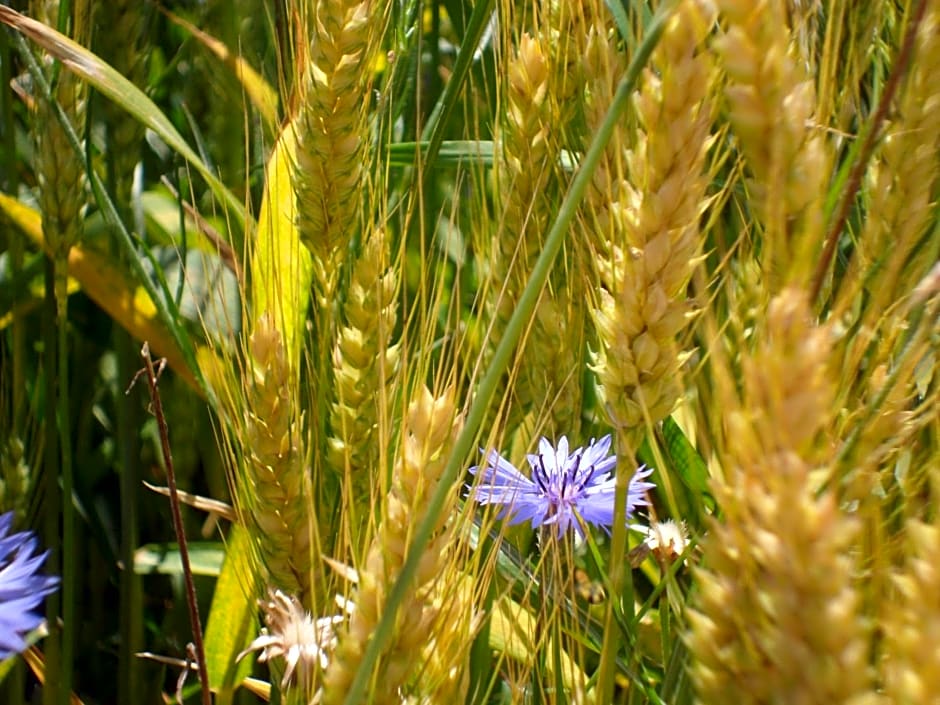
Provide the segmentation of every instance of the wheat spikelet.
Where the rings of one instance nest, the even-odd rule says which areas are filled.
[[[352,497],[360,499],[370,497],[370,483],[376,475],[379,443],[378,425],[382,415],[380,410],[388,406],[389,386],[398,368],[399,346],[390,343],[397,321],[397,303],[398,273],[396,268],[389,265],[387,233],[378,228],[373,230],[353,268],[343,310],[347,325],[339,327],[333,351],[334,397],[331,418],[330,461],[335,472],[350,479]]]
[[[508,61],[507,116],[501,132],[502,159],[501,176],[505,183],[502,221],[490,265],[489,307],[493,322],[492,341],[497,342],[516,304],[542,246],[552,208],[545,191],[555,179],[561,144],[553,109],[558,103],[550,99],[551,60],[546,42],[540,37],[525,33]],[[580,373],[583,342],[581,296],[576,294],[578,278],[564,276],[569,273],[558,269],[549,287],[543,293],[524,346],[514,366],[519,375],[512,387],[515,403],[510,426],[516,425],[518,418],[534,405],[551,413],[543,432],[549,435],[576,432],[580,413]],[[566,327],[566,335],[558,335]]]
[[[83,230],[82,211],[86,202],[86,183],[83,163],[74,152],[65,132],[52,107],[44,97],[39,98],[33,127],[36,144],[36,158],[35,167],[39,189],[38,199],[42,217],[43,235],[52,253],[52,259],[56,270],[55,283],[57,305],[60,315],[64,312],[67,298],[66,283],[68,253],[81,237]],[[52,99],[56,101],[78,134],[82,132],[87,100],[87,86],[70,71],[61,71]],[[90,6],[87,0],[72,3],[71,37],[80,44],[87,44],[90,27]],[[32,2],[31,10],[36,18],[54,27],[57,25],[58,2]]]
[[[404,426],[400,452],[393,471],[392,486],[384,500],[381,522],[358,574],[358,584],[353,600],[357,607],[350,618],[347,630],[339,635],[339,643],[325,675],[324,688],[324,703],[339,703],[343,701],[369,639],[383,612],[387,590],[394,583],[403,564],[413,528],[423,520],[423,505],[432,494],[447,461],[448,453],[460,426],[451,389],[437,399],[423,387],[409,407]],[[375,686],[374,703],[400,703],[399,691],[408,681],[418,663],[416,656],[426,644],[437,613],[429,593],[444,563],[444,548],[452,540],[451,531],[444,526],[448,515],[443,513],[434,538],[422,558],[411,594],[403,601],[395,632],[373,675]]]
[[[482,243],[482,248],[493,250],[481,263],[488,268],[485,275],[488,281],[486,306],[493,330],[490,334],[491,348],[498,342],[525,284],[525,278],[543,235],[547,214],[543,191],[548,182],[552,157],[549,136],[551,122],[548,101],[548,66],[545,44],[538,38],[524,32],[517,48],[510,49],[511,54],[507,63],[506,118],[500,130],[501,163],[496,175],[500,181],[500,191],[504,193],[502,219],[497,235],[489,243]]]
[[[562,0],[546,0],[543,4],[545,10],[541,30],[551,50],[548,56],[550,70],[548,99],[551,103],[551,113],[563,146],[573,150],[581,147],[581,135],[568,129],[568,125],[580,124],[581,96],[585,86],[585,73],[583,64],[590,28],[596,17],[598,10],[594,2],[573,3]]]
[[[149,36],[146,31],[144,6],[134,0],[115,0],[111,2],[97,4],[96,11],[98,53],[120,74],[140,87],[143,83],[149,55],[146,45]],[[108,123],[108,157],[113,169],[116,203],[119,208],[128,209],[130,204],[132,173],[139,157],[139,147],[144,134],[144,128],[137,120],[130,118],[126,112],[111,101],[105,101],[102,107]]]
[[[600,169],[612,193],[621,200],[608,206],[591,202],[599,237],[610,236],[612,245],[598,254],[602,286],[594,316],[600,343],[593,365],[598,375],[607,414],[615,428],[641,433],[646,418],[654,423],[670,413],[680,393],[676,381],[680,360],[674,337],[685,324],[687,305],[685,291],[699,245],[698,219],[704,204],[706,182],[704,164],[711,120],[708,97],[711,72],[710,62],[700,49],[710,22],[706,6],[690,1],[679,4],[652,59],[655,72],[648,71],[636,102],[641,127],[636,136],[634,150],[622,157],[614,153]],[[621,158],[625,159],[628,178],[615,178]]]
[[[906,527],[912,551],[901,573],[895,577],[898,595],[887,615],[884,626],[886,659],[885,670],[886,691],[892,702],[907,705],[925,705],[935,702],[940,689],[940,651],[937,647],[940,642],[940,606],[936,600],[940,590],[940,527],[910,520]]]
[[[467,668],[469,657],[468,645],[472,640],[477,629],[480,614],[475,614],[473,607],[475,586],[479,584],[475,575],[448,573],[438,579],[433,589],[428,592],[428,617],[433,617],[433,622],[428,630],[427,639],[421,649],[421,666],[417,681],[406,701],[410,703],[434,703],[465,702],[469,683],[469,672]]]
[[[788,26],[792,27],[798,57],[805,65],[808,73],[815,75],[818,63],[817,48],[817,38],[819,34],[819,22],[822,11],[822,2],[818,0],[787,0],[786,9],[788,16]]]
[[[32,470],[25,455],[25,445],[17,432],[11,432],[0,444],[0,507],[18,512],[24,512],[27,508],[28,491],[32,474]]]
[[[237,488],[241,504],[255,529],[261,561],[269,576],[268,584],[296,595],[308,608],[311,595],[311,543],[316,535],[315,512],[311,505],[310,479],[305,460],[298,407],[295,372],[288,365],[281,334],[267,314],[259,318],[249,339],[248,361],[250,366],[246,383],[243,415],[242,442],[245,458],[244,482]]]
[[[594,172],[582,209],[583,237],[598,254],[609,255],[611,245],[624,239],[625,223],[624,209],[630,198],[631,190],[626,178],[624,157],[629,141],[627,124],[617,124],[605,149],[604,155]],[[585,86],[583,109],[587,133],[595,133],[601,126],[607,111],[614,98],[618,80],[626,71],[626,62],[612,35],[614,30],[600,19],[596,19],[588,27],[582,64]]]
[[[367,134],[364,123],[368,97],[368,74],[373,45],[372,38],[381,35],[383,18],[380,7],[369,0],[324,0],[317,4],[310,21],[308,62],[303,80],[302,105],[294,124],[298,137],[297,162],[293,173],[302,241],[315,256],[321,297],[327,302],[335,284],[335,269],[342,261],[347,244],[358,228],[358,196],[361,186]]]
[[[919,28],[909,76],[892,125],[888,128],[877,165],[873,170],[869,193],[870,201],[857,255],[862,272],[877,266],[876,276],[872,277],[868,288],[876,296],[894,301],[907,292],[912,284],[923,276],[932,263],[920,261],[917,268],[902,279],[901,275],[921,237],[934,218],[933,192],[940,166],[940,121],[937,116],[940,105],[940,2],[931,2]]]
[[[860,702],[870,686],[867,668],[868,636],[858,616],[859,598],[853,582],[853,561],[850,552],[857,538],[857,523],[841,512],[832,493],[819,495],[810,481],[810,470],[832,458],[830,449],[817,443],[818,434],[829,425],[834,392],[827,363],[831,340],[830,330],[813,325],[804,294],[789,288],[771,302],[756,351],[743,360],[745,406],[728,415],[729,441],[725,452],[725,480],[715,488],[723,513],[722,522],[713,521],[705,541],[704,568],[696,574],[699,589],[696,608],[690,615],[689,646],[696,658],[692,671],[700,703],[787,703]]]
[[[842,319],[853,319],[864,290],[866,304],[853,324],[854,335],[846,336],[842,368],[845,372],[846,414],[841,427],[850,431],[860,427],[860,439],[851,458],[851,469],[857,480],[852,496],[866,494],[889,455],[904,447],[898,438],[913,435],[921,423],[914,421],[911,411],[917,404],[913,378],[917,363],[928,351],[917,355],[907,354],[907,364],[898,363],[910,337],[910,308],[895,305],[908,297],[933,263],[937,250],[922,245],[925,232],[934,226],[933,195],[940,170],[940,125],[935,117],[940,104],[940,49],[936,40],[940,34],[940,2],[930,2],[916,37],[915,53],[907,83],[869,179],[866,217],[855,255],[839,293],[838,310],[847,312]],[[874,416],[869,410],[876,399],[883,399]],[[918,256],[917,249],[923,250],[927,257]]]
[[[753,178],[749,185],[762,216],[765,230],[763,263],[765,271],[771,275],[771,286],[777,291],[784,281],[797,281],[806,276],[813,259],[805,249],[818,246],[823,227],[821,201],[824,194],[830,161],[824,141],[811,125],[816,107],[815,90],[804,63],[795,56],[786,22],[786,8],[782,0],[718,0],[717,5],[727,23],[727,29],[716,43],[729,81],[725,91],[730,121]]]

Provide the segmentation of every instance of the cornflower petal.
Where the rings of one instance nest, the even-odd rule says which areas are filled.
[[[481,479],[477,485],[467,485],[468,496],[482,505],[500,505],[498,516],[511,525],[530,521],[533,527],[551,526],[559,538],[572,527],[580,538],[585,538],[581,520],[608,530],[613,525],[616,481],[613,474],[618,459],[610,454],[612,438],[608,435],[597,441],[592,440],[586,447],[571,451],[567,437],[562,435],[555,446],[545,437],[539,440],[537,453],[526,455],[530,468],[530,477],[526,477],[507,460],[493,450],[487,453],[483,464],[470,468],[470,472]],[[637,507],[647,505],[646,494],[655,484],[642,481],[653,471],[641,467],[634,473],[629,485],[626,516],[630,518]]]
[[[13,512],[0,516],[0,660],[26,649],[25,636],[43,623],[43,617],[35,611],[45,597],[58,588],[60,578],[38,574],[48,555],[48,551],[33,555],[39,546],[33,532],[25,531],[8,535],[13,523]]]

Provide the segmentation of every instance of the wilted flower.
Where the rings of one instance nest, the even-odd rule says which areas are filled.
[[[305,610],[296,597],[288,595],[279,590],[270,590],[268,601],[261,601],[267,627],[261,633],[238,658],[239,660],[251,651],[260,650],[259,662],[265,662],[277,657],[284,657],[285,664],[281,687],[283,689],[296,682],[306,693],[313,689],[315,668],[326,668],[331,653],[337,642],[334,626],[344,621],[344,616],[338,615],[315,619]],[[342,606],[348,611],[352,608],[343,599]]]
[[[673,563],[684,553],[689,544],[688,530],[684,521],[677,523],[670,519],[659,522],[654,522],[648,527],[639,526],[634,528],[645,536],[644,542],[633,551],[631,557],[641,561],[651,552],[659,562],[666,563]]]
[[[36,555],[37,543],[35,535],[28,531],[20,532],[7,536],[13,522],[13,513],[9,512],[0,516],[0,659],[5,659],[13,654],[22,652],[27,646],[24,637],[42,623],[43,617],[36,610],[46,596],[55,591],[59,584],[59,577],[42,575],[38,573],[49,551]]]
[[[481,504],[503,505],[498,516],[507,519],[509,524],[516,524],[530,519],[533,527],[554,526],[557,536],[561,537],[572,525],[579,538],[584,538],[580,519],[608,530],[613,524],[616,479],[612,474],[617,462],[616,456],[609,454],[612,436],[608,435],[596,442],[592,441],[584,448],[578,448],[569,454],[568,440],[563,435],[555,448],[545,437],[540,440],[538,453],[526,456],[531,468],[531,478],[525,477],[508,461],[493,450],[489,453],[484,464],[470,468],[472,474],[482,474],[481,484],[469,488],[471,497]],[[653,471],[642,467],[635,471],[628,488],[626,514],[629,518],[638,506],[646,505],[645,493],[655,485],[641,481]]]

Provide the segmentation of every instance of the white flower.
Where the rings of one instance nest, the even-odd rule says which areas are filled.
[[[271,590],[267,601],[260,601],[265,617],[266,628],[261,629],[261,634],[238,656],[238,660],[252,651],[261,650],[258,662],[265,662],[278,657],[283,657],[285,662],[284,674],[281,683],[282,690],[293,683],[303,688],[303,692],[310,693],[314,686],[315,668],[325,669],[329,661],[329,657],[337,642],[334,626],[344,621],[344,615],[336,615],[314,619],[303,607],[296,597],[288,595],[279,590]],[[339,605],[348,612],[352,606],[340,600]]]
[[[669,519],[661,522],[653,522],[650,527],[636,527],[646,535],[644,543],[660,562],[673,562],[686,551],[689,541],[687,528],[684,521],[677,524],[674,520]]]

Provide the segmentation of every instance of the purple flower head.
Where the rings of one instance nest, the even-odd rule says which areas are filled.
[[[59,578],[37,574],[49,552],[36,555],[37,543],[35,535],[28,531],[7,535],[12,526],[13,513],[9,512],[0,516],[0,659],[4,659],[16,653],[22,652],[27,646],[24,637],[43,622],[43,616],[35,611],[45,597],[58,589]]]
[[[569,454],[568,439],[563,435],[555,448],[546,438],[540,439],[538,453],[527,456],[531,471],[531,478],[525,477],[509,462],[493,450],[487,455],[484,464],[470,468],[471,474],[482,475],[480,484],[468,487],[468,495],[482,505],[493,504],[502,505],[498,517],[507,519],[510,525],[530,520],[533,527],[555,526],[556,535],[561,538],[572,526],[580,539],[585,538],[580,520],[602,527],[607,532],[614,522],[615,479],[612,474],[617,462],[616,455],[609,455],[612,436],[608,435]],[[638,506],[648,505],[644,494],[655,485],[642,480],[653,472],[641,466],[634,474],[629,484],[626,516],[630,517]]]

